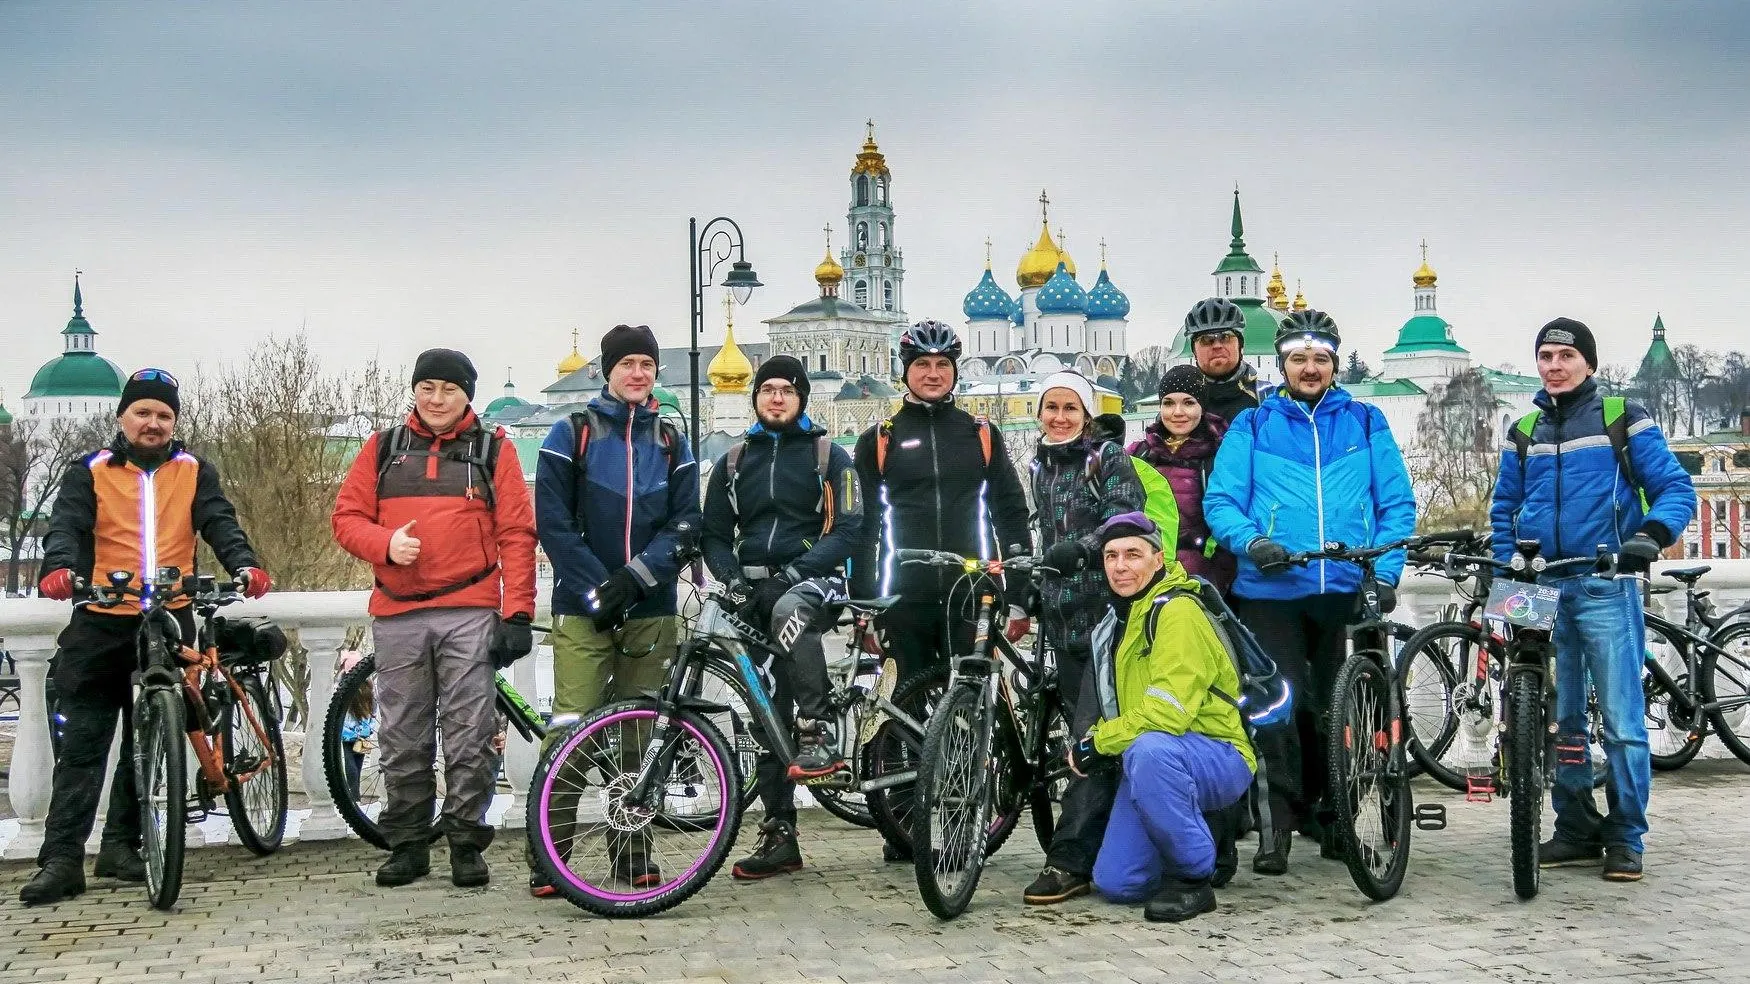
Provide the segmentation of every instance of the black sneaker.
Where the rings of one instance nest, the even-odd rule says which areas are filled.
[[[883,841],[883,861],[888,864],[909,863],[913,862],[913,853],[909,845],[897,845],[890,841]]]
[[[125,882],[144,882],[146,878],[145,864],[137,848],[127,843],[102,843],[94,864],[93,876],[113,878]]]
[[[26,906],[49,904],[75,897],[83,893],[86,887],[81,858],[54,857],[48,860],[34,877],[22,887],[19,896],[21,902]]]
[[[375,880],[377,885],[387,887],[399,887],[410,883],[429,874],[429,843],[399,845],[394,848],[389,859],[376,871]]]
[[[451,883],[458,887],[479,887],[488,884],[490,880],[489,869],[478,846],[452,845],[450,850]]]
[[[1549,868],[1598,865],[1603,853],[1599,845],[1587,845],[1579,844],[1557,837],[1554,837],[1538,846],[1538,862],[1540,868]]]
[[[1259,874],[1277,876],[1286,874],[1293,833],[1286,830],[1275,830],[1269,838],[1260,837],[1259,847],[1253,862],[1253,871]]]
[[[1087,876],[1067,871],[1048,864],[1044,867],[1036,878],[1024,891],[1024,902],[1030,905],[1043,905],[1060,903],[1079,896],[1088,894],[1091,890],[1091,881]]]
[[[800,718],[797,722],[798,753],[788,766],[787,777],[791,782],[804,782],[829,776],[846,767],[846,762],[838,753],[836,739],[830,726],[824,721]]]
[[[1215,893],[1209,881],[1185,882],[1169,878],[1156,895],[1144,906],[1144,918],[1151,922],[1180,922],[1217,909],[1217,903]]]
[[[760,824],[759,838],[751,855],[736,862],[732,869],[732,877],[738,880],[759,880],[800,870],[803,864],[795,829],[790,822],[770,820]]]
[[[1607,881],[1632,882],[1641,880],[1643,872],[1642,865],[1642,854],[1625,845],[1614,844],[1604,848],[1603,877]]]

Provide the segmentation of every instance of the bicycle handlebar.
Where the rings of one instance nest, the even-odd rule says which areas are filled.
[[[993,560],[961,556],[951,552],[925,549],[903,548],[895,551],[894,556],[902,565],[911,564],[957,569],[969,574],[979,574],[998,575],[1006,571],[1021,574],[1031,573],[1040,563],[1039,558],[1031,555],[1023,555]]]
[[[184,598],[200,603],[209,603],[221,606],[245,601],[239,584],[231,581],[213,581],[203,590],[202,581],[210,577],[192,574],[175,578],[165,578],[155,583],[148,581],[140,588],[132,587],[133,572],[117,572],[111,573],[108,585],[93,584],[82,578],[74,578],[74,606],[78,607],[115,605],[127,599],[150,600],[162,605]]]
[[[1376,559],[1388,553],[1399,550],[1414,552],[1433,546],[1467,544],[1475,540],[1476,532],[1469,530],[1453,530],[1415,536],[1384,544],[1369,547],[1351,548],[1340,542],[1328,542],[1319,550],[1296,553],[1289,556],[1287,563],[1301,565],[1320,560],[1351,562],[1362,562]]]

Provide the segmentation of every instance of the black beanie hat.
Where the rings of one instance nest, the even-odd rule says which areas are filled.
[[[1598,366],[1596,342],[1591,329],[1580,321],[1559,316],[1539,329],[1534,346],[1534,357],[1544,344],[1561,344],[1576,348],[1591,368],[1596,370]]]
[[[459,351],[441,348],[425,350],[417,358],[413,374],[413,386],[424,380],[435,380],[453,383],[462,389],[471,401],[474,397],[477,373],[469,358]]]
[[[1158,387],[1158,396],[1162,398],[1173,393],[1185,393],[1197,400],[1199,404],[1205,403],[1207,388],[1207,377],[1197,366],[1190,364],[1173,366],[1163,374]]]
[[[660,350],[653,331],[646,325],[634,326],[622,324],[613,327],[602,337],[600,345],[601,352],[600,365],[603,378],[607,377],[617,362],[628,356],[636,354],[646,355],[660,364]]]
[[[755,375],[753,387],[753,397],[757,409],[759,387],[765,382],[775,379],[790,383],[797,391],[800,398],[800,410],[805,411],[810,393],[811,387],[805,368],[800,361],[790,355],[775,355],[765,360],[759,367]]]
[[[123,386],[116,412],[116,417],[122,416],[130,404],[142,399],[156,400],[167,405],[175,415],[180,415],[179,389],[175,378],[163,370],[147,368],[135,372]]]

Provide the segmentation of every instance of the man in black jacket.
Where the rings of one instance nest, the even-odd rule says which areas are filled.
[[[765,361],[756,373],[753,399],[758,420],[741,444],[720,458],[710,475],[704,509],[702,546],[712,574],[746,599],[739,612],[746,621],[770,635],[781,655],[772,669],[775,680],[774,708],[780,719],[788,719],[794,708],[798,755],[788,764],[762,748],[757,767],[757,783],[766,814],[754,853],[736,863],[731,872],[736,879],[756,880],[802,868],[795,827],[794,782],[825,777],[845,767],[830,721],[829,683],[821,635],[824,621],[848,595],[842,569],[857,540],[864,519],[857,476],[849,455],[804,414],[811,385],[801,362],[781,354]]]
[[[1230,426],[1241,411],[1259,406],[1256,369],[1243,362],[1245,313],[1231,301],[1223,298],[1209,298],[1197,303],[1186,316],[1184,327],[1196,364],[1207,380],[1203,405],[1205,412],[1219,416]]]
[[[44,541],[39,595],[56,600],[72,600],[78,581],[96,582],[113,572],[130,571],[135,590],[156,576],[148,565],[195,573],[196,537],[203,538],[250,598],[265,596],[271,585],[223,493],[216,468],[186,451],[172,436],[180,404],[176,379],[161,369],[141,369],[125,383],[117,410],[119,431],[111,445],[71,464],[62,480]],[[140,806],[132,769],[131,674],[137,668],[136,639],[141,621],[140,602],[130,599],[115,605],[78,607],[60,636],[52,672],[64,733],[53,775],[51,801],[38,862],[42,869],[19,893],[24,904],[47,904],[84,892],[83,853],[95,819],[108,752],[119,715],[123,734],[94,875],[138,882],[146,878],[140,854]],[[169,605],[187,643],[194,640],[193,614],[186,598]]]

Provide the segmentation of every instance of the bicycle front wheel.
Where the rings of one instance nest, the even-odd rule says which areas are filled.
[[[141,816],[142,854],[150,903],[155,909],[170,910],[179,896],[183,872],[187,815],[185,735],[185,709],[181,692],[168,689],[153,689],[144,692],[134,707],[134,769]]]
[[[1544,707],[1544,680],[1540,673],[1517,668],[1509,675],[1506,698],[1508,710],[1507,751],[1507,783],[1510,802],[1510,842],[1514,889],[1519,899],[1528,900],[1537,895],[1540,887],[1540,871],[1537,853],[1541,835],[1544,800],[1546,730]]]
[[[664,724],[673,742],[664,775],[657,776],[654,802],[633,802],[629,796],[663,716],[653,701],[641,700],[612,704],[598,710],[552,744],[538,766],[528,798],[527,836],[530,854],[540,872],[571,903],[599,915],[621,918],[641,917],[673,907],[703,888],[719,869],[738,836],[742,813],[735,807],[739,780],[729,747],[711,721],[690,710],[681,710]]]
[[[1492,771],[1493,750],[1488,741],[1460,741],[1461,735],[1484,735],[1493,729],[1492,704],[1486,695],[1471,694],[1478,648],[1491,645],[1480,628],[1461,622],[1440,622],[1428,626],[1414,634],[1402,649],[1397,671],[1403,707],[1405,745],[1420,769],[1441,784],[1456,791],[1468,792],[1470,775],[1477,769]]]
[[[1403,764],[1405,753],[1399,737],[1400,729],[1392,716],[1391,682],[1384,668],[1368,655],[1355,655],[1342,664],[1332,688],[1329,784],[1344,860],[1357,887],[1372,900],[1384,901],[1397,895],[1408,865],[1413,809],[1409,778]]]
[[[244,698],[230,708],[228,725],[222,737],[228,786],[225,798],[232,825],[244,847],[258,855],[275,853],[282,844],[287,820],[287,766],[275,710],[258,676],[246,675],[236,680]]]
[[[1710,639],[1718,649],[1709,649],[1702,663],[1701,691],[1705,700],[1715,708],[1711,713],[1715,733],[1734,755],[1750,765],[1750,623],[1734,622]]]
[[[979,686],[955,686],[930,720],[920,761],[912,833],[913,861],[920,893],[928,909],[940,919],[951,919],[964,912],[975,890],[984,865],[995,787],[992,748],[995,712]]]

